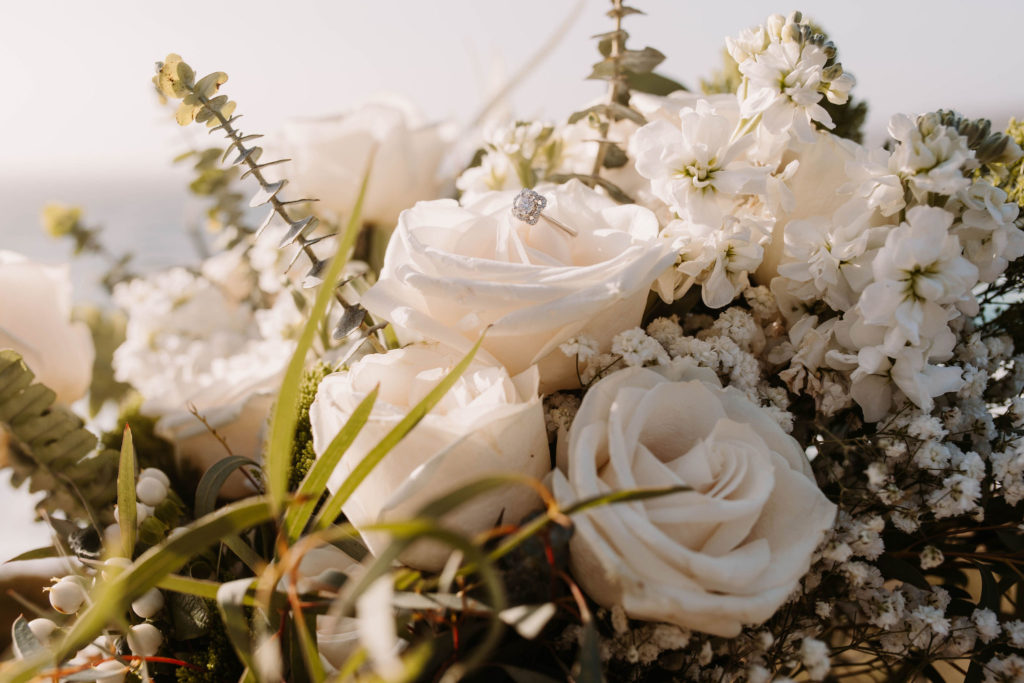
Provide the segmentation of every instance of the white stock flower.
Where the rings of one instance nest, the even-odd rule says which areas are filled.
[[[889,134],[897,143],[889,161],[889,169],[908,182],[912,192],[919,201],[926,202],[929,193],[952,195],[967,188],[971,182],[964,174],[963,168],[974,162],[974,152],[968,148],[966,138],[952,127],[937,125],[925,135],[917,123],[907,115],[897,114],[891,117],[888,127]]]
[[[742,114],[747,119],[761,114],[763,126],[773,134],[778,135],[791,130],[803,141],[813,141],[815,134],[812,122],[818,122],[830,129],[835,127],[828,113],[819,103],[822,98],[822,71],[827,59],[824,50],[817,45],[788,41],[772,43],[761,53],[739,64],[740,71],[748,80],[749,95],[742,100]]]
[[[59,402],[69,404],[82,397],[88,390],[91,382],[94,353],[93,341],[88,326],[81,322],[71,322],[71,284],[67,266],[50,266],[35,262],[15,252],[0,250],[0,348],[9,348],[19,353],[38,381],[54,391]]]
[[[192,406],[227,443],[231,453],[258,459],[261,453],[262,433],[281,374],[292,352],[293,344],[282,338],[261,338],[253,309],[227,295],[223,288],[207,279],[177,268],[117,285],[113,299],[127,314],[126,339],[114,354],[113,363],[118,380],[131,383],[144,398],[142,412],[158,417],[157,432],[175,444],[178,460],[202,471],[230,453],[202,422],[189,411]],[[247,481],[239,475],[231,478],[222,493],[234,498],[252,491]]]
[[[925,338],[939,331],[936,327],[952,316],[943,314],[941,306],[957,303],[970,294],[971,287],[977,282],[978,270],[974,265],[962,257],[958,238],[948,232],[954,218],[948,211],[934,207],[918,206],[907,211],[907,222],[889,232],[884,247],[873,257],[872,268],[875,281],[863,290],[858,305],[866,324],[889,327],[884,340],[887,352],[895,353],[909,343],[917,346]],[[928,320],[939,324],[929,330]]]
[[[699,223],[718,226],[739,195],[765,193],[767,169],[756,167],[743,155],[754,142],[754,136],[743,136],[733,142],[731,138],[735,124],[729,118],[717,112],[707,100],[698,100],[693,109],[683,109],[678,113],[679,125],[663,120],[656,120],[639,129],[633,137],[630,150],[635,157],[637,172],[650,180],[653,194],[666,203],[683,218]]]
[[[534,367],[512,378],[503,367],[475,361],[435,408],[378,464],[343,506],[344,515],[358,529],[383,521],[411,519],[424,504],[478,478],[499,473],[518,473],[541,479],[550,469],[546,428],[542,406],[537,393],[537,372]],[[418,345],[364,357],[345,372],[329,375],[322,382],[310,411],[314,450],[320,456],[364,397],[378,385],[381,391],[368,420],[328,480],[331,489],[336,490],[363,458],[444,376],[461,358],[461,354],[436,344]],[[512,485],[478,497],[442,518],[442,523],[460,533],[473,534],[486,531],[499,521],[515,523],[540,503],[536,493],[524,487]],[[408,565],[439,571],[451,550],[444,546],[420,543],[401,556]],[[387,536],[379,532],[363,532],[364,538],[374,554],[386,548]]]
[[[606,607],[621,605],[632,618],[667,622],[719,636],[736,637],[744,625],[764,623],[785,601],[809,568],[812,554],[832,524],[836,509],[817,488],[802,448],[762,410],[733,388],[722,389],[712,372],[677,363],[672,379],[646,368],[630,368],[613,373],[590,388],[571,427],[567,447],[559,449],[559,467],[553,478],[555,496],[562,504],[624,489],[686,485],[694,490],[636,502],[596,507],[574,517],[576,528],[570,547],[570,567],[578,583],[595,601]]]
[[[283,132],[282,151],[292,159],[286,174],[300,193],[319,200],[318,205],[340,216],[347,216],[354,207],[371,154],[375,152],[362,214],[363,221],[391,230],[400,212],[418,201],[438,197],[442,188],[440,164],[449,146],[449,136],[444,126],[424,124],[412,106],[399,100],[368,102],[345,114],[323,118],[297,120],[287,123]]]
[[[544,212],[580,232],[574,238],[543,220],[532,226],[510,215],[513,193],[491,193],[464,207],[452,200],[426,201],[403,213],[389,246],[379,281],[363,295],[362,304],[375,316],[393,322],[403,342],[419,338],[439,341],[466,352],[489,326],[482,348],[515,375],[535,364],[540,368],[542,393],[578,386],[575,361],[557,348],[572,337],[589,336],[606,349],[615,333],[639,324],[651,284],[674,258],[658,235],[658,221],[648,209],[633,205],[620,206],[574,180],[545,193],[549,203]]]
[[[681,220],[672,221],[663,231],[663,238],[670,241],[679,255],[679,264],[674,268],[661,274],[655,288],[664,301],[671,302],[678,299],[694,284],[700,284],[703,303],[712,308],[721,308],[732,302],[749,284],[748,275],[758,268],[763,254],[762,244],[770,233],[770,222],[742,214],[738,216],[727,216],[718,227]]]

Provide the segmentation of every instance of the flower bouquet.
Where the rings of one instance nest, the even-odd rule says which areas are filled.
[[[630,7],[614,0],[591,78],[607,82],[607,95],[558,122],[496,121],[458,136],[396,102],[377,102],[340,117],[296,122],[261,148],[242,128],[222,72],[200,76],[176,54],[160,62],[154,84],[182,126],[204,125],[223,142],[182,156],[196,170],[191,190],[206,199],[214,251],[192,266],[139,275],[128,258],[112,256],[78,209],[51,205],[43,216],[49,233],[111,258],[105,282],[117,310],[93,310],[70,319],[67,273],[0,251],[0,462],[38,492],[54,541],[3,565],[11,648],[0,668],[1,680],[394,681],[1024,681],[1024,395],[1023,126],[1000,132],[950,111],[891,117],[884,147],[861,144],[865,105],[851,98],[854,82],[825,33],[799,14],[775,15],[729,39],[721,72],[692,90],[656,72],[662,53],[627,46]],[[102,431],[103,415],[116,414],[117,429]]]

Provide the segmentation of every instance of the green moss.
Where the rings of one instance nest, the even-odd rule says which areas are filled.
[[[175,669],[175,678],[178,683],[220,683],[224,681],[235,681],[240,678],[243,668],[229,641],[219,617],[203,637],[187,641],[190,645],[197,645],[196,649],[188,653],[178,653],[180,659],[200,668],[198,670],[182,666]],[[211,608],[211,613],[216,614],[216,608]]]
[[[311,405],[314,401],[319,384],[331,371],[329,366],[320,363],[305,371],[300,382],[299,393],[299,412],[294,441],[289,479],[289,491],[295,491],[308,471],[316,457],[313,447],[313,442],[309,411]]]

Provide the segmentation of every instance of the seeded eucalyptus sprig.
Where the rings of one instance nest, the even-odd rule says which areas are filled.
[[[317,243],[334,235],[308,237],[320,221],[311,214],[300,218],[292,214],[293,206],[317,201],[313,198],[281,199],[279,193],[288,184],[286,179],[270,183],[263,174],[264,169],[290,160],[283,159],[261,162],[262,147],[249,143],[263,136],[258,134],[244,134],[233,126],[241,116],[234,114],[237,105],[224,94],[217,94],[220,87],[228,78],[224,72],[215,72],[196,80],[195,71],[176,54],[170,54],[164,62],[158,63],[158,71],[153,81],[162,95],[180,102],[175,118],[183,126],[194,122],[206,124],[210,131],[221,130],[228,141],[220,160],[226,159],[233,151],[236,155],[230,164],[246,168],[239,178],[252,177],[261,187],[248,204],[253,208],[270,204],[271,210],[254,235],[258,237],[277,216],[290,227],[278,245],[283,249],[297,242],[311,265],[305,279],[307,283],[318,284],[330,260],[318,258],[312,247]],[[357,329],[381,352],[385,347],[375,335],[380,327],[366,324],[366,310],[357,304],[349,304],[337,290],[334,297],[345,310],[333,333],[334,339],[342,339]]]

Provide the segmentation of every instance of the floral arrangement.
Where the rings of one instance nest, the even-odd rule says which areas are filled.
[[[1024,355],[1023,125],[1002,132],[949,111],[892,117],[884,147],[861,144],[865,105],[850,98],[854,83],[825,34],[798,13],[774,16],[728,40],[724,67],[695,91],[657,73],[660,51],[628,48],[623,22],[639,11],[614,0],[591,78],[607,82],[607,96],[560,121],[492,121],[469,154],[446,126],[425,124],[406,105],[381,101],[336,118],[295,123],[264,149],[241,130],[221,72],[200,77],[176,54],[161,62],[154,83],[181,125],[205,124],[224,146],[190,151],[195,193],[207,199],[214,251],[192,267],[138,275],[127,257],[112,255],[78,209],[51,205],[43,216],[49,232],[111,259],[105,282],[117,310],[71,311],[67,272],[0,251],[0,283],[19,292],[0,306],[0,461],[45,495],[39,511],[54,529],[54,543],[7,562],[11,652],[0,667],[3,681],[56,680],[299,681],[396,680],[627,681],[1024,681]],[[95,436],[103,412],[117,411],[119,428]]]

